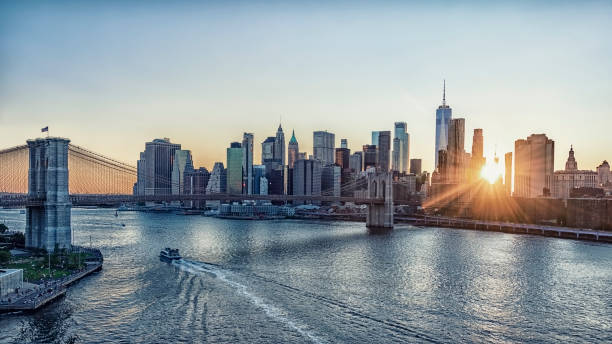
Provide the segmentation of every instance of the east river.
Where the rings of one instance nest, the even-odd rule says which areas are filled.
[[[450,229],[401,226],[387,234],[370,234],[363,223],[291,220],[257,221],[226,220],[196,216],[134,212],[119,212],[118,218],[111,209],[73,209],[72,218],[75,244],[99,247],[105,258],[103,271],[82,280],[70,288],[66,296],[33,314],[0,314],[0,343],[381,343],[533,342],[584,343],[612,342],[612,245],[534,236]],[[0,210],[0,219],[13,229],[24,230],[26,217],[17,210]],[[159,251],[166,246],[179,248],[185,261],[175,264],[160,262]]]

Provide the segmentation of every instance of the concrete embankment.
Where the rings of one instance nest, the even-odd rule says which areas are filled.
[[[588,229],[583,229],[542,225],[530,224],[524,224],[504,222],[486,221],[441,217],[403,217],[395,216],[396,223],[408,223],[419,226],[430,226],[485,231],[536,235],[562,238],[578,240],[583,240],[612,243],[612,232],[595,231]]]
[[[93,257],[91,260],[86,262],[86,266],[82,269],[68,276],[43,283],[24,295],[17,296],[8,303],[0,303],[0,312],[33,311],[38,309],[58,298],[66,294],[67,288],[70,285],[92,273],[102,269],[103,259],[101,252],[96,249],[81,249],[81,252],[89,252]]]

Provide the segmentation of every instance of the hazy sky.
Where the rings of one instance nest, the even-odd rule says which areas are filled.
[[[73,143],[134,165],[145,141],[164,136],[192,150],[196,165],[211,168],[215,160],[225,162],[225,148],[247,131],[255,134],[257,163],[260,155],[260,143],[275,132],[281,117],[287,143],[294,128],[302,151],[312,152],[312,130],[334,131],[338,147],[341,138],[347,138],[352,151],[369,142],[371,130],[392,130],[394,121],[407,121],[411,140],[411,158],[422,158],[425,170],[433,169],[435,110],[441,101],[442,79],[447,79],[447,99],[456,117],[466,117],[466,150],[470,151],[473,128],[484,128],[486,154],[512,152],[515,139],[544,132],[556,142],[555,168],[562,169],[571,143],[581,169],[593,169],[604,159],[612,160],[612,2],[540,2],[536,3],[436,2],[425,5],[405,2],[282,2],[158,2],[148,1],[107,3],[6,1],[0,4],[0,148],[23,144],[27,138],[40,136],[40,128],[49,125],[52,135],[69,137]]]

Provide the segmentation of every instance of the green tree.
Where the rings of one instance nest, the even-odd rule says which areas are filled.
[[[4,223],[0,223],[0,233],[5,233],[8,229],[8,228]]]
[[[6,250],[0,250],[0,264],[7,264],[10,260],[11,256],[10,251]]]
[[[11,240],[14,245],[18,247],[24,247],[25,245],[25,237],[24,233],[20,232],[16,232],[12,237],[12,240]]]

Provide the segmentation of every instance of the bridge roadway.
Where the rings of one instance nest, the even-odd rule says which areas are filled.
[[[305,201],[353,203],[360,205],[364,205],[384,204],[384,199],[380,198],[375,198],[369,199],[350,197],[320,196],[275,195],[255,195],[233,194],[208,194],[186,195],[150,195],[138,196],[130,195],[70,194],[70,200],[73,206],[108,206],[119,205],[127,203],[152,202],[193,201],[230,201],[257,200],[278,201],[282,202],[287,201]],[[43,206],[44,200],[30,197],[26,194],[2,194],[0,197],[0,207],[7,207]]]

